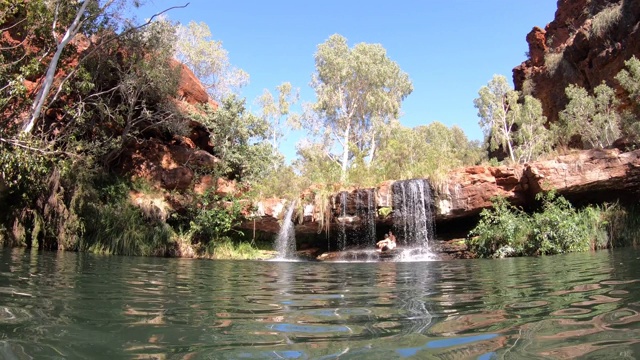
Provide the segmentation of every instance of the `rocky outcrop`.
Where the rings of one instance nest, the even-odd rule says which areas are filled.
[[[217,186],[209,181],[195,181],[201,178],[194,176],[192,168],[210,170],[219,160],[213,155],[214,151],[207,128],[198,122],[186,120],[176,115],[176,127],[180,127],[186,135],[166,138],[165,134],[151,130],[145,132],[144,136],[124,144],[124,149],[113,163],[116,172],[138,178],[143,178],[164,189],[182,191],[197,188],[200,193],[206,191],[208,186]],[[23,28],[23,23],[27,15],[22,8],[14,16],[7,19],[3,18],[4,23],[0,27],[6,30],[0,33],[0,43],[6,62],[19,61],[24,58],[35,57],[42,57],[43,40]],[[172,58],[169,64],[174,72],[179,73],[178,84],[175,95],[161,101],[171,102],[183,115],[198,110],[200,105],[207,105],[217,109],[217,103],[211,99],[202,83],[188,67]],[[99,37],[93,36],[89,38],[81,34],[76,35],[68,46],[68,52],[58,65],[54,78],[54,88],[60,86],[72,70],[77,68],[81,62],[100,49],[108,52],[106,45],[117,40],[117,34],[108,32]],[[9,98],[9,103],[0,110],[0,126],[7,134],[16,132],[28,118],[30,112],[24,99],[33,99],[42,85],[44,73],[35,73],[22,80],[26,93],[25,97],[13,96]],[[64,117],[64,107],[75,100],[73,96],[63,94],[46,109],[44,119],[49,133],[58,134],[66,128],[69,117]],[[116,124],[108,124],[102,119],[100,123],[107,131],[113,131],[115,136],[122,131]],[[127,56],[127,51],[117,48],[115,59],[120,59]],[[115,68],[107,67],[103,71],[115,71]],[[46,62],[50,58],[44,57],[42,61]]]
[[[513,78],[516,89],[532,94],[541,101],[544,113],[550,122],[557,121],[559,112],[566,106],[567,100],[564,90],[571,83],[591,90],[603,82],[617,90],[622,101],[626,98],[614,77],[625,67],[624,62],[633,56],[640,57],[640,0],[559,0],[554,20],[543,29],[536,27],[527,35],[526,39],[529,45],[529,59],[513,69]]]
[[[640,150],[625,152],[616,149],[580,151],[551,160],[540,161],[513,167],[503,166],[495,167],[475,166],[452,171],[445,183],[433,184],[435,197],[434,205],[435,221],[439,222],[476,216],[484,209],[490,207],[492,198],[498,196],[506,198],[513,204],[527,208],[534,205],[536,194],[545,191],[554,190],[574,202],[580,203],[637,199],[640,193]],[[325,233],[327,229],[336,228],[339,222],[347,222],[355,227],[361,221],[356,210],[356,202],[364,189],[354,189],[347,192],[346,197],[342,193],[331,196],[330,200],[322,202],[320,198],[302,200],[304,211],[304,216],[297,218],[296,234]],[[282,219],[283,209],[287,206],[283,200],[270,199],[256,204],[259,211],[255,213],[251,223],[243,226],[272,233],[279,231],[278,221]],[[393,182],[384,182],[374,189],[375,197],[376,223],[382,226],[391,226],[392,218],[390,214],[393,210]],[[343,208],[341,202],[346,198],[347,203]],[[325,220],[325,224],[319,225],[319,219]],[[346,209],[344,215],[337,209]],[[326,207],[314,205],[325,203]]]

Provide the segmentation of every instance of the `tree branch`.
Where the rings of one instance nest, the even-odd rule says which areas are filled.
[[[33,112],[31,119],[25,126],[23,132],[28,133],[32,131],[44,105],[44,103],[48,95],[54,79],[54,75],[57,68],[58,61],[63,49],[67,44],[77,33],[81,24],[85,21],[80,19],[88,4],[91,0],[85,0],[76,15],[76,17],[65,34],[56,51],[53,58],[50,63],[45,79],[44,86],[39,95],[34,103]],[[150,24],[153,19],[173,9],[187,7],[190,3],[183,5],[170,7],[153,15],[144,23],[138,26],[128,29],[124,32],[99,45],[102,46],[129,33],[142,28]],[[59,85],[52,101],[55,101],[60,93],[64,84],[75,72],[75,69],[63,79]],[[80,60],[78,66],[85,59],[96,51],[97,47],[92,50]],[[113,0],[107,3],[101,10],[102,13]]]
[[[3,142],[13,146],[40,153],[44,155],[56,155],[63,154],[68,156],[77,158],[81,158],[80,155],[63,151],[49,151],[42,149],[26,145],[21,141],[10,139],[0,138],[0,142]]]

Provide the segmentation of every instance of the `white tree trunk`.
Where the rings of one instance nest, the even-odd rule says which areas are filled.
[[[375,132],[374,134],[372,129],[372,132],[371,145],[367,162],[367,167],[369,168],[373,162],[374,157],[376,148],[376,142],[375,137],[376,139]]]
[[[344,183],[347,179],[348,162],[349,152],[349,138],[351,125],[350,121],[345,128],[343,145],[342,164],[342,168],[341,179]]]
[[[76,35],[80,28],[82,17],[88,5],[91,0],[85,0],[79,9],[74,20],[65,33],[60,42],[57,46],[56,51],[51,60],[48,67],[42,88],[36,98],[32,107],[32,115],[30,119],[23,129],[23,133],[30,133],[32,132],[36,122],[39,117],[54,80],[56,70],[62,52],[66,46]]]

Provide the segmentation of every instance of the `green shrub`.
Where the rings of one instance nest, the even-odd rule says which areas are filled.
[[[482,257],[492,257],[505,251],[516,254],[523,254],[527,242],[531,227],[531,221],[524,212],[508,203],[506,199],[501,197],[497,197],[493,199],[493,209],[485,209],[480,213],[481,218],[478,224],[471,232],[467,242],[470,251]]]
[[[234,241],[229,238],[223,238],[210,242],[206,249],[207,255],[217,259],[255,259],[260,258],[262,253],[254,246],[248,242]]]
[[[531,216],[532,222],[532,226],[528,244],[525,254],[530,254],[541,255],[580,251],[585,251],[591,249],[590,240],[592,229],[587,221],[592,219],[592,211],[576,211],[568,201],[562,197],[558,196],[553,192],[538,194],[536,198],[543,202],[542,212],[535,213]]]
[[[564,60],[564,50],[558,52],[547,52],[544,57],[544,62],[546,69],[550,74],[554,74],[562,64]]]
[[[553,192],[538,194],[537,199],[542,202],[541,211],[532,214],[528,214],[517,208],[508,204],[505,198],[496,198],[492,209],[483,210],[479,224],[470,232],[467,242],[470,250],[481,257],[494,257],[556,254],[570,252],[585,251],[610,247],[612,243],[611,239],[615,237],[609,219],[620,218],[618,206],[589,206],[580,210],[573,207],[567,200]],[[616,225],[616,229],[626,229],[625,225]]]
[[[636,246],[640,245],[640,210],[637,205],[633,205],[624,207],[618,204],[615,204],[607,207],[605,214],[604,221],[607,227],[607,231],[610,235],[612,242],[611,246],[615,247],[630,246]]]
[[[622,18],[622,10],[623,2],[619,2],[621,3],[611,6],[607,7],[602,10],[598,13],[593,16],[591,24],[591,28],[589,34],[591,36],[602,37],[605,33],[607,31]]]
[[[221,238],[233,230],[234,226],[239,224],[241,212],[241,204],[235,199],[221,197],[212,193],[208,193],[200,199],[200,203],[193,205],[191,214],[190,227],[190,231],[196,239],[199,239],[205,242]]]
[[[392,212],[393,210],[391,207],[387,206],[388,207],[382,207],[378,209],[378,213],[380,217],[385,218],[389,216]]]
[[[84,235],[79,242],[77,250],[108,254],[125,255],[166,256],[173,247],[171,227],[159,219],[146,217],[140,209],[131,204],[128,197],[129,185],[122,181],[116,181],[97,190],[89,192],[83,202],[78,205],[78,212],[82,214],[85,230]]]

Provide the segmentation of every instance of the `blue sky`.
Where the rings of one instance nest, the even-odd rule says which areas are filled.
[[[215,40],[221,40],[229,55],[231,63],[249,73],[251,83],[241,90],[250,110],[257,112],[259,107],[253,102],[266,88],[274,92],[276,86],[287,80],[300,89],[301,101],[314,102],[314,93],[308,84],[314,71],[314,55],[317,45],[324,42],[331,34],[338,33],[347,38],[351,46],[359,42],[380,43],[387,51],[388,57],[397,62],[413,82],[414,92],[403,102],[401,124],[412,127],[438,121],[448,126],[459,125],[470,139],[483,139],[473,101],[479,89],[489,81],[494,74],[502,74],[511,80],[512,69],[525,60],[525,53],[528,49],[525,37],[534,26],[543,27],[553,19],[557,5],[555,0],[439,0],[411,0],[379,1],[342,0],[308,1],[278,0],[265,1],[149,0],[140,12],[140,17],[149,16],[170,6],[191,2],[186,9],[175,9],[167,14],[170,19],[186,24],[190,21],[205,22],[209,27]],[[295,157],[295,145],[301,134],[291,133],[280,149],[288,159]]]

